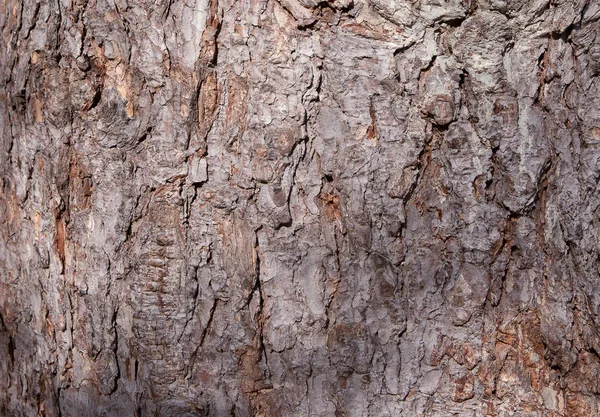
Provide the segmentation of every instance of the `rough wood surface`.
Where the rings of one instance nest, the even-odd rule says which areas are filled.
[[[457,416],[598,417],[600,413],[600,1],[594,0],[51,0],[1,0],[0,13],[0,416],[131,416]]]

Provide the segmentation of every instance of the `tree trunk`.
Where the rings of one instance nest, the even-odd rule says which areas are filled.
[[[600,3],[596,0],[164,0],[3,0],[0,5],[0,174],[0,415],[5,416],[550,416],[600,416]]]

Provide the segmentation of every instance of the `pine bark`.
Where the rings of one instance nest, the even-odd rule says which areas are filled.
[[[0,416],[459,416],[600,417],[600,3],[596,0],[167,0],[2,0],[0,7]]]

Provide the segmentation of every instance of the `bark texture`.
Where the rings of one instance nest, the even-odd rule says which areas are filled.
[[[2,0],[0,14],[0,416],[460,416],[597,417],[600,413],[600,1],[594,0],[50,0]]]

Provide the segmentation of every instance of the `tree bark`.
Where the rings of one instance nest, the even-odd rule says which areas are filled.
[[[0,416],[549,416],[600,416],[600,3],[596,0],[167,0],[3,0],[0,5],[0,173]]]

